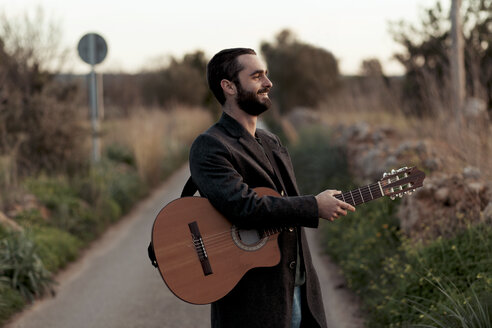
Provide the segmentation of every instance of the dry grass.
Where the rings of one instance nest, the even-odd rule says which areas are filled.
[[[430,139],[438,146],[438,150],[441,155],[446,171],[454,173],[462,172],[463,168],[467,166],[471,166],[479,168],[485,180],[492,181],[492,132],[490,122],[478,121],[466,121],[448,114],[441,114],[436,117],[431,119],[420,120],[412,122],[411,126],[419,137]]]
[[[337,95],[328,100],[320,108],[321,121],[329,125],[337,124],[350,125],[365,122],[374,127],[393,127],[402,140],[429,140],[434,146],[443,164],[442,171],[450,173],[462,172],[464,167],[471,166],[479,168],[485,180],[492,181],[492,136],[491,121],[484,119],[467,120],[462,117],[455,117],[450,107],[435,97],[434,102],[436,115],[428,118],[417,118],[404,114],[403,105],[400,101],[399,91],[390,87],[385,87],[380,83],[374,83],[371,88],[350,87],[343,90]]]
[[[115,120],[105,123],[104,128],[106,132],[103,141],[103,148],[116,143],[125,146],[133,152],[138,171],[142,178],[152,185],[154,181],[159,181],[164,163],[183,148],[188,146],[197,135],[211,124],[212,119],[210,113],[202,109],[181,107],[165,111],[156,109],[135,109],[129,118]]]

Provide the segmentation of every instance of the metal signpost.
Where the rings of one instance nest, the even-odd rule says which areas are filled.
[[[99,111],[97,91],[97,81],[96,77],[95,66],[103,61],[107,55],[108,49],[106,42],[101,36],[95,33],[88,33],[81,38],[78,44],[78,51],[79,55],[83,61],[91,65],[91,71],[88,76],[89,86],[89,92],[91,113],[92,137],[92,158],[93,162],[99,162],[101,150],[100,149],[100,138],[99,115]]]

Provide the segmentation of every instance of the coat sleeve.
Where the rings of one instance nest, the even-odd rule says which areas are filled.
[[[242,177],[233,166],[234,160],[228,148],[214,136],[207,134],[202,134],[194,142],[190,151],[190,168],[193,179],[200,191],[201,195],[207,198],[213,206],[234,224],[242,228],[261,228],[273,226],[277,227],[288,226],[301,226],[317,228],[319,222],[317,202],[313,195],[304,196],[284,197],[260,196],[244,182]]]

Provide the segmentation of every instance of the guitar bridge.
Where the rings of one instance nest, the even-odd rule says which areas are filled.
[[[211,267],[210,263],[204,243],[196,221],[195,221],[188,224],[195,249],[197,253],[198,258],[201,264],[203,272],[205,276],[209,275],[213,273]]]

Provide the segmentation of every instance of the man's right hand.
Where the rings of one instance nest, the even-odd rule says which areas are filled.
[[[319,214],[321,218],[326,220],[333,221],[339,217],[347,215],[347,210],[354,212],[356,210],[353,206],[334,197],[334,195],[342,193],[337,190],[326,190],[315,196],[317,201]]]

